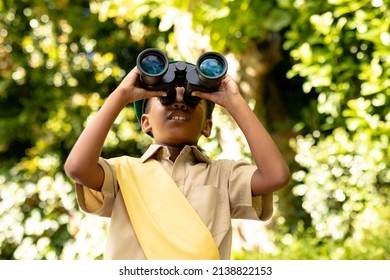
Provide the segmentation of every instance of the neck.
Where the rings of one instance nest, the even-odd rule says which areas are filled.
[[[175,162],[175,161],[185,147],[186,146],[197,146],[196,144],[186,143],[184,145],[184,143],[177,145],[170,143],[172,144],[168,144],[161,142],[156,142],[158,141],[154,142],[159,145],[165,146],[168,150],[170,155],[169,159],[173,162]]]
[[[182,150],[183,150],[184,146],[179,147],[173,146],[166,146],[170,154],[170,160],[173,162],[175,162],[176,158],[178,157]]]

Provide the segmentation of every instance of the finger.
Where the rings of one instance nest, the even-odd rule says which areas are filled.
[[[212,93],[208,93],[197,91],[195,91],[191,94],[194,96],[210,101],[214,103],[219,104],[219,96],[217,92]]]
[[[167,92],[163,91],[153,91],[154,96],[159,97],[163,97],[167,96]]]
[[[124,80],[133,85],[134,85],[138,86],[137,85],[139,78],[140,75],[138,69],[136,67],[134,68],[128,73],[124,79]]]
[[[159,97],[163,97],[167,96],[167,92],[163,91],[147,91],[146,89],[145,98]]]
[[[208,93],[203,92],[199,91],[194,91],[190,93],[192,94],[190,95],[206,99],[208,99],[210,94]]]

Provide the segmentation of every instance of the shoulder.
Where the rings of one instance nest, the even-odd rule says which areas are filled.
[[[236,160],[230,159],[219,159],[215,160],[210,160],[211,166],[220,168],[229,169],[234,169],[242,167],[247,167],[252,166],[249,162],[243,159]]]
[[[243,159],[236,160],[230,159],[219,159],[217,160],[212,160],[210,163],[210,170],[213,172],[218,172],[219,174],[223,174],[229,181],[229,178],[236,177],[244,176],[245,177],[251,177],[251,176],[256,169],[257,169],[256,166],[251,164],[247,161]]]
[[[106,158],[102,159],[107,162],[109,164],[115,167],[122,165],[134,165],[141,164],[141,159],[139,158],[128,156],[119,156],[121,157],[116,157],[105,159]]]

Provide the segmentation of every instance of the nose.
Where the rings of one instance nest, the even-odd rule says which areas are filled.
[[[184,101],[184,95],[185,89],[183,87],[179,87],[177,88],[176,89],[176,97],[175,101],[172,106],[172,107],[176,109],[180,109],[184,110],[187,109],[187,106]]]

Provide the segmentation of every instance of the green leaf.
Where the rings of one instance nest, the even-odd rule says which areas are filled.
[[[271,31],[277,32],[288,26],[291,22],[292,18],[291,14],[287,11],[275,8],[274,7],[266,18],[265,18],[263,23],[264,27]]]

